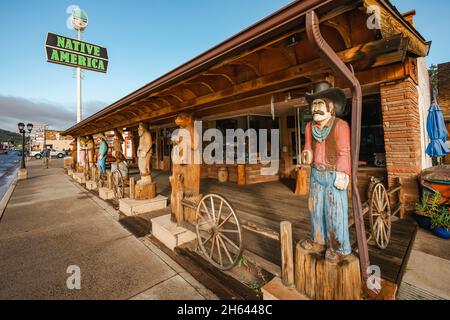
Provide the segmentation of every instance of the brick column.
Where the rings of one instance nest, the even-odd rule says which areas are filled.
[[[443,114],[446,119],[450,119],[450,62],[438,65],[438,91],[439,89],[438,101],[443,113]]]
[[[398,82],[381,85],[381,99],[385,139],[386,158],[387,162],[388,182],[389,186],[396,184],[396,178],[401,178],[404,185],[404,199],[406,207],[406,211],[410,212],[414,210],[415,204],[419,199],[419,187],[417,181],[417,177],[421,170],[421,136],[419,106],[418,93],[416,84],[410,77],[402,82]]]

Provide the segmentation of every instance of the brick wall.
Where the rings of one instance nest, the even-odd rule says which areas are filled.
[[[450,119],[450,62],[438,65],[439,83],[439,94],[438,101],[441,108],[443,112],[445,119]]]
[[[404,184],[404,190],[406,206],[406,210],[410,212],[414,210],[415,204],[419,198],[417,176],[421,169],[421,137],[420,118],[418,102],[418,93],[416,84],[410,77],[404,81],[392,84],[386,84],[381,86],[381,102],[382,104],[386,154],[388,177],[388,182],[391,187],[396,182],[396,178],[401,178]]]

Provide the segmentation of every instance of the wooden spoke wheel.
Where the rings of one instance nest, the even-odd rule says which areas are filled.
[[[123,178],[121,173],[119,170],[115,170],[112,174],[112,179],[113,189],[116,201],[121,199],[124,198],[125,192],[125,186]]]
[[[391,230],[391,210],[390,206],[389,199],[386,189],[382,183],[379,183],[374,186],[369,202],[370,200],[369,218],[372,236],[374,240],[379,248],[384,249],[388,246],[390,238]]]
[[[221,196],[216,194],[208,194],[202,198],[198,204],[196,211],[196,229],[199,246],[206,259],[214,266],[222,270],[228,270],[234,267],[237,263],[242,253],[243,247],[241,224],[235,211],[229,202]]]

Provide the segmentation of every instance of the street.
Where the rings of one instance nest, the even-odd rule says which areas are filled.
[[[7,154],[1,154],[0,157],[0,200],[7,190],[9,186],[14,179],[16,169],[20,166],[20,162],[21,158],[16,151],[12,151]]]

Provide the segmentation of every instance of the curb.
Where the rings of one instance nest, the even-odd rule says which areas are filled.
[[[18,180],[17,177],[17,173],[16,176],[8,189],[1,200],[0,201],[0,222],[2,218],[4,213],[4,212],[16,186]]]

